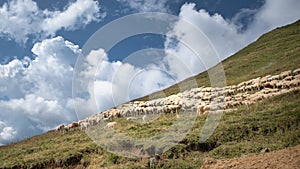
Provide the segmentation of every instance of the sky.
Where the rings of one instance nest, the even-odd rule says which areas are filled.
[[[52,0],[0,0],[0,142],[0,146],[25,139],[31,136],[43,133],[54,128],[61,123],[69,123],[107,109],[135,98],[143,96],[159,90],[206,70],[208,66],[183,42],[199,45],[196,51],[203,51],[204,57],[207,46],[215,51],[216,58],[213,63],[214,65],[233,54],[257,39],[261,35],[278,27],[292,23],[300,19],[300,0],[294,0],[189,0],[175,0],[171,1],[163,0],[74,0],[67,1]],[[122,39],[109,50],[100,48],[88,51],[79,62],[78,57],[86,48],[86,44],[95,33],[114,21],[133,14],[140,14],[146,12],[158,12],[168,14],[179,18],[166,29],[166,35],[143,33]],[[119,26],[116,30],[121,32],[127,25],[134,30],[144,26],[133,21]],[[100,44],[106,43],[116,35],[108,34],[96,38]],[[187,22],[201,32],[204,38],[196,38],[195,33],[188,29]],[[71,89],[76,89],[75,94]],[[75,86],[73,79],[75,74]]]

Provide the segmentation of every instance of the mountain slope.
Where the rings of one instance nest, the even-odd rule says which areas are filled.
[[[214,134],[203,144],[198,143],[199,135],[201,128],[205,122],[206,116],[200,116],[197,120],[191,132],[175,147],[161,155],[158,164],[158,168],[200,168],[202,161],[205,157],[222,158],[238,157],[244,154],[260,153],[262,149],[267,148],[272,151],[298,145],[300,144],[300,108],[299,104],[300,100],[300,91],[293,91],[264,101],[248,107],[244,106],[238,107],[235,111],[224,114],[220,123]],[[71,167],[83,168],[87,167],[92,168],[147,168],[149,164],[149,159],[130,159],[117,156],[107,152],[98,146],[83,132],[78,129],[74,129],[67,134],[51,131],[41,135],[33,137],[23,141],[9,145],[0,147],[0,168],[52,168],[59,167],[66,168]],[[277,29],[261,37],[255,42],[231,57],[222,62],[225,70],[227,81],[229,85],[234,84],[261,76],[278,74],[283,71],[288,70],[292,70],[300,67],[300,21],[282,28]],[[118,123],[131,127],[133,134],[140,132],[140,128],[146,135],[152,131],[154,126],[138,125],[136,129],[125,121],[121,119],[117,119]],[[155,123],[155,125],[164,125],[164,127],[172,123],[173,115],[162,115]],[[209,85],[209,80],[205,72],[194,77],[197,81],[199,86],[205,85]],[[179,92],[178,87],[175,85],[163,91],[168,95]],[[181,83],[189,90],[190,78]],[[117,126],[117,130],[126,130],[121,126]]]

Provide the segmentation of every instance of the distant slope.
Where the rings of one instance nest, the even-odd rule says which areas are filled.
[[[290,70],[294,69],[299,68],[300,64],[300,19],[294,23],[274,30],[260,37],[258,40],[222,62],[224,69],[226,77],[227,85],[237,84],[241,82],[261,76],[265,76],[269,74],[277,74],[286,70]],[[193,83],[192,79],[195,79],[197,82],[199,87],[204,86],[210,86],[209,80],[207,72],[203,72],[196,76],[185,80],[179,83],[181,87],[181,89],[185,90],[190,89],[191,83]],[[180,92],[177,84],[166,89],[162,92],[158,92],[151,95],[151,98],[158,98],[167,96]],[[136,100],[148,100],[149,96],[146,96]]]
[[[158,168],[200,168],[202,161],[205,157],[220,158],[224,158],[239,157],[243,154],[259,153],[264,148],[268,148],[272,151],[298,145],[300,144],[300,108],[299,104],[300,100],[300,90],[288,93],[272,98],[248,107],[244,106],[240,107],[235,111],[224,114],[215,133],[202,145],[198,141],[200,132],[206,117],[202,116],[197,119],[194,127],[184,140],[183,140],[175,147],[161,155],[158,164]],[[44,134],[30,138],[26,140],[6,146],[0,146],[0,168],[54,168],[58,167],[65,168],[136,168],[148,168],[149,163],[149,159],[131,159],[120,157],[107,152],[99,147],[80,130],[77,129],[65,134],[54,131],[50,131]],[[228,84],[236,84],[242,81],[270,74],[278,74],[283,71],[298,68],[300,65],[300,21],[295,23],[273,31],[261,37],[255,42],[223,62],[227,78]],[[125,127],[121,126],[116,127],[120,130],[127,130],[126,126],[132,129],[133,134],[139,134],[141,128],[146,135],[153,130],[153,126],[142,125],[138,126],[131,126],[123,119],[119,119],[117,124],[124,124]],[[168,125],[172,124],[172,118],[167,115],[163,115],[155,122],[158,124]],[[199,86],[205,85],[209,85],[206,72],[196,76]],[[165,90],[165,93],[169,95],[179,91],[176,85]],[[188,79],[181,83],[188,89],[190,81]]]

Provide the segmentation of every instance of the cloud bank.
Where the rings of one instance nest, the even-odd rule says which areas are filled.
[[[37,5],[37,3],[31,0],[12,0],[5,3],[0,8],[0,37],[5,38],[16,41],[17,43],[24,44],[28,41],[29,38],[40,39],[50,36],[54,36],[56,32],[63,29],[66,30],[75,30],[81,28],[90,23],[94,21],[98,21],[105,17],[105,13],[100,13],[100,7],[97,1],[91,0],[78,0],[68,6],[62,11],[56,10],[57,11],[41,10]]]
[[[15,59],[5,65],[0,65],[0,111],[0,144],[5,144],[14,141],[26,138],[33,135],[48,131],[60,123],[69,122],[77,119],[73,109],[72,98],[72,91],[71,91],[73,72],[73,66],[80,51],[79,47],[65,40],[61,37],[55,37],[57,38],[47,39],[40,43],[36,43],[32,49],[32,51],[36,56],[36,58],[32,60],[27,57],[21,60]]]

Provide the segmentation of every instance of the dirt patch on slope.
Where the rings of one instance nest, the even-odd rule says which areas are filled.
[[[284,168],[293,169],[298,169],[300,165],[300,145],[297,146],[273,152],[266,153],[257,155],[253,155],[239,158],[229,159],[224,159],[218,160],[210,158],[208,158],[204,159],[201,169],[258,169],[262,168],[267,169],[280,169]]]

